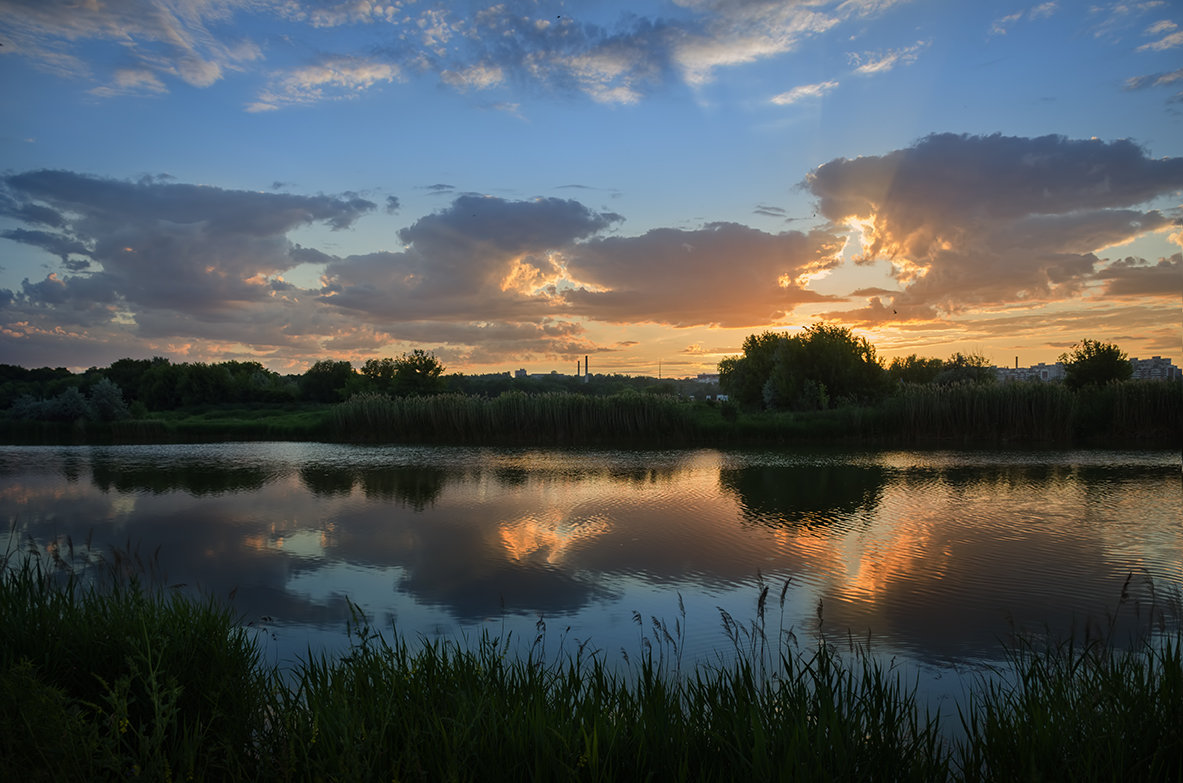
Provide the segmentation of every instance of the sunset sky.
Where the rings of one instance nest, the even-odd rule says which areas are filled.
[[[594,371],[677,376],[710,372],[751,333],[826,321],[853,327],[886,357],[979,352],[998,365],[1048,363],[1082,337],[1117,343],[1132,356],[1165,355],[1183,365],[1183,9],[1177,2],[949,2],[942,0],[587,2],[320,0],[0,0],[0,363],[87,368],[127,357],[167,356],[175,361],[257,360],[279,372],[302,372],[318,358],[366,360],[424,347],[457,372],[574,370],[586,354]]]

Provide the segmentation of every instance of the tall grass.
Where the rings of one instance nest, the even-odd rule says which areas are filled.
[[[1099,641],[1019,642],[1008,651],[1009,676],[989,682],[971,697],[959,714],[967,736],[958,749],[960,777],[967,781],[1022,780],[1099,780],[1183,781],[1183,634],[1176,634],[1127,653]]]
[[[257,647],[229,610],[210,599],[202,600],[145,586],[138,576],[143,567],[120,557],[108,563],[102,577],[94,580],[75,570],[72,558],[56,554],[49,563],[35,553],[20,553],[19,565],[13,565],[11,552],[1,560],[0,612],[4,635],[0,647],[0,777],[7,780],[194,779],[235,779],[252,765],[250,749],[265,716],[265,688]]]
[[[851,643],[847,653],[822,639],[806,650],[782,624],[788,581],[780,591],[782,622],[765,624],[770,587],[761,586],[753,619],[743,624],[722,613],[736,656],[734,661],[683,669],[684,615],[672,624],[635,615],[641,648],[617,666],[587,643],[548,655],[542,623],[534,643],[524,650],[509,636],[483,635],[475,641],[418,641],[378,632],[355,610],[348,652],[336,658],[312,655],[289,671],[261,665],[257,646],[221,604],[143,585],[127,557],[110,562],[106,577],[89,580],[71,569],[69,557],[6,556],[0,576],[0,778],[16,780],[744,780],[958,780],[1109,779],[1178,780],[1183,773],[1183,630],[1160,630],[1126,652],[1102,640],[1013,646],[1003,675],[971,681],[960,714],[961,738],[951,739],[898,670],[878,664],[866,648]]]
[[[560,391],[533,395],[518,391],[491,398],[450,393],[431,397],[392,397],[382,394],[360,394],[336,405],[218,406],[155,414],[149,419],[109,422],[40,422],[0,418],[0,443],[137,443],[248,440],[318,440],[344,442],[479,444],[547,446],[617,445],[670,446],[702,445],[733,446],[812,443],[903,444],[953,441],[967,444],[1104,445],[1174,446],[1183,441],[1183,386],[1176,382],[1128,381],[1074,391],[1061,384],[1028,382],[998,384],[904,385],[876,405],[843,405],[829,410],[740,412],[733,404],[696,403],[674,397],[630,392],[604,397]]]
[[[631,393],[604,397],[558,392],[533,395],[510,391],[494,398],[449,394],[427,397],[391,397],[381,394],[359,394],[334,408],[333,432],[336,439],[352,441],[471,443],[496,443],[520,445],[573,445],[646,441],[656,444],[688,442],[694,435],[688,404],[675,398]]]
[[[1022,442],[1048,444],[1177,444],[1183,441],[1183,386],[1174,382],[1129,381],[1075,390],[1056,383],[1024,382],[994,384],[904,385],[881,405],[869,435],[878,434],[891,439],[916,440],[960,440],[968,442]]]
[[[905,437],[989,441],[1024,440],[1050,442],[1067,442],[1073,437],[1077,395],[1062,384],[1028,382],[999,384],[905,385],[883,405],[883,427]]]

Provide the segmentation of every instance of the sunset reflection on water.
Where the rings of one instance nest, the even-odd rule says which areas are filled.
[[[540,618],[608,651],[637,646],[633,614],[673,618],[681,595],[687,609],[686,655],[710,660],[722,645],[719,608],[742,620],[753,617],[761,578],[778,598],[775,619],[798,636],[852,636],[923,665],[990,660],[1015,630],[1065,632],[1092,623],[1131,632],[1153,612],[1179,620],[1166,598],[1182,587],[1183,496],[1176,456],[1166,453],[1060,452],[602,452],[425,448],[361,448],[314,444],[227,444],[195,447],[0,448],[0,505],[12,533],[9,550],[90,542],[98,550],[130,546],[150,556],[169,584],[182,583],[232,600],[245,619],[267,617],[284,659],[315,646],[340,647],[351,601],[379,625],[414,637],[512,631],[531,638]],[[1117,606],[1128,577],[1128,605]]]

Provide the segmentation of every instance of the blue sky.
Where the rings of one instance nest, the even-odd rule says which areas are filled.
[[[278,371],[299,372],[321,357],[363,360],[425,347],[456,371],[572,370],[588,354],[597,372],[684,375],[710,371],[750,333],[827,321],[851,326],[888,356],[976,351],[998,364],[1049,362],[1083,337],[1116,342],[1132,355],[1183,358],[1183,8],[1174,3],[960,3],[889,0],[602,3],[232,0],[0,0],[0,362],[80,368],[157,354],[179,361],[257,360]]]

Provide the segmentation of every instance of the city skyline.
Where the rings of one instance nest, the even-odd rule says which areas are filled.
[[[176,361],[256,360],[282,373],[299,373],[320,358],[362,361],[423,348],[455,372],[563,371],[588,354],[595,372],[681,376],[710,372],[750,334],[830,322],[853,328],[885,356],[981,353],[997,366],[1048,364],[1084,337],[1116,343],[1132,357],[1161,355],[1183,365],[1183,10],[1169,3],[989,3],[953,8],[941,2],[875,0],[828,2],[471,3],[251,0],[0,1],[0,101],[8,126],[0,134],[0,363],[80,368],[157,355]]]

